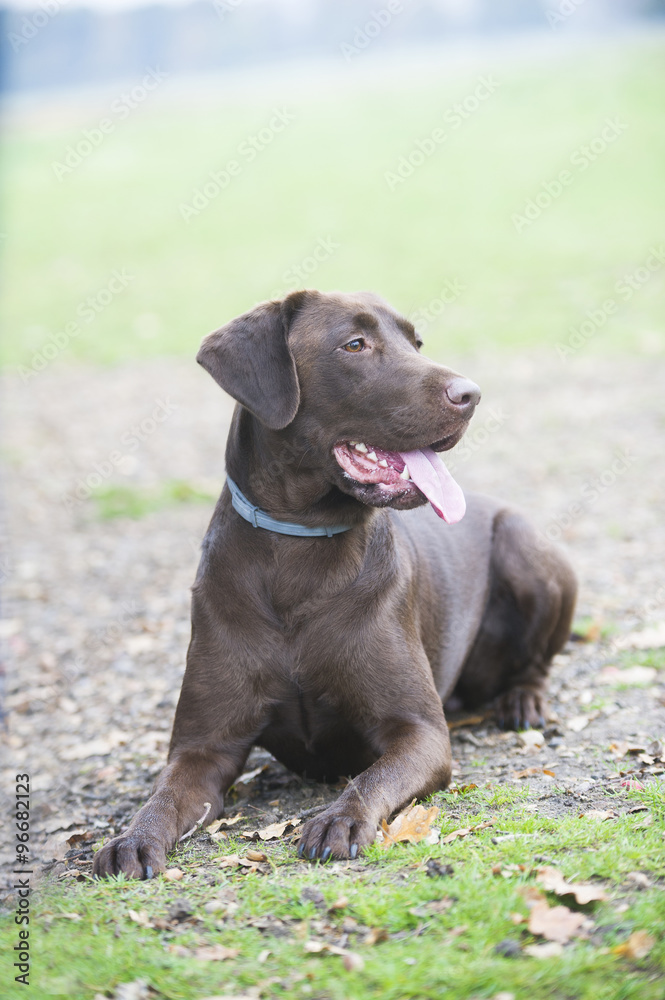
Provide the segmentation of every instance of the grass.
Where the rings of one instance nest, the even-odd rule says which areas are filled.
[[[33,932],[33,981],[39,988],[77,1000],[88,1000],[120,983],[142,978],[168,1000],[241,993],[255,986],[268,997],[375,998],[402,1000],[447,995],[453,1000],[493,998],[500,991],[547,1000],[661,1000],[665,968],[665,913],[663,831],[665,805],[661,791],[629,792],[615,797],[617,808],[644,804],[648,812],[622,813],[616,819],[603,822],[574,814],[556,818],[544,816],[525,788],[502,786],[434,797],[443,807],[443,833],[493,818],[495,825],[444,846],[400,845],[387,852],[377,845],[367,850],[361,870],[348,870],[345,865],[313,866],[297,860],[291,845],[269,844],[271,875],[235,875],[235,869],[220,869],[216,860],[221,854],[246,851],[247,842],[234,838],[213,847],[195,841],[173,858],[186,875],[178,884],[159,879],[146,883],[119,880],[50,886],[42,891]],[[534,884],[534,868],[545,863],[559,868],[569,880],[601,883],[608,893],[607,901],[584,908],[594,923],[587,940],[574,940],[557,958],[505,957],[495,947],[508,939],[520,946],[535,939],[511,914],[528,914],[523,889]],[[363,928],[376,928],[385,939],[372,946],[360,944],[351,929],[347,948],[364,958],[364,970],[347,971],[338,955],[307,953],[304,942],[336,934],[349,918]],[[657,940],[647,957],[629,960],[611,951],[637,929],[651,933]],[[186,956],[197,946],[219,944],[238,949],[238,956],[222,963]],[[175,899],[186,899],[194,918],[175,925],[165,920]],[[205,906],[232,887],[238,906],[212,912]],[[450,876],[429,878],[425,862],[433,857],[453,868]],[[626,877],[635,870],[646,873],[653,887],[641,891]],[[325,902],[319,906],[302,895],[304,888],[321,892]],[[12,924],[3,934],[5,951],[12,946]],[[342,896],[348,900],[340,909],[329,909]],[[184,955],[168,949],[174,945],[186,950]],[[24,995],[16,987],[6,998]],[[562,902],[550,895],[551,906]]]
[[[153,488],[142,488],[123,485],[109,485],[98,488],[93,492],[91,498],[94,502],[97,514],[103,520],[125,517],[139,519],[153,512],[175,504],[195,502],[214,502],[216,497],[184,481],[178,480],[169,480],[160,483]]]
[[[396,71],[379,83],[340,66],[331,84],[314,77],[294,91],[274,67],[269,86],[189,103],[155,96],[113,131],[79,166],[59,180],[52,166],[104,116],[111,99],[69,126],[26,127],[7,136],[4,145],[4,294],[1,310],[4,364],[35,370],[53,357],[106,363],[164,353],[194,353],[202,335],[263,298],[305,284],[325,289],[371,287],[417,320],[432,356],[492,348],[555,347],[610,297],[618,310],[599,319],[582,351],[664,351],[663,266],[624,299],[616,289],[625,274],[637,271],[662,239],[665,79],[661,37],[650,41],[604,42],[546,58],[490,59],[453,70],[445,64],[427,77]],[[233,156],[247,136],[268,125],[275,107],[285,107],[295,118],[255,157],[198,215],[185,222],[180,209]],[[447,128],[448,139],[392,192],[384,177],[439,125]],[[572,170],[573,180],[533,223],[518,233],[512,219],[563,169]],[[492,73],[499,86],[459,127],[446,126],[445,112],[474,92],[481,74]],[[601,133],[608,118],[627,126],[584,170],[571,164],[571,156]],[[291,270],[312,255],[320,240],[333,243],[310,273],[300,278]],[[114,271],[126,276],[107,291]],[[78,324],[75,337],[65,333],[70,323]],[[441,294],[457,281],[455,294]]]

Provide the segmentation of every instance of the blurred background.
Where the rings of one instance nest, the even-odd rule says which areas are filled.
[[[42,365],[80,359],[107,362],[178,352],[192,358],[202,335],[258,301],[297,287],[376,290],[419,324],[430,354],[566,345],[583,324],[584,352],[622,348],[649,353],[663,352],[662,272],[645,263],[664,231],[665,2],[659,0],[206,0],[152,4],[43,0],[30,4],[17,0],[2,11],[4,135],[1,242],[4,363],[37,371]],[[640,267],[648,271],[622,291],[617,284]],[[605,313],[602,304],[611,298],[618,308]]]

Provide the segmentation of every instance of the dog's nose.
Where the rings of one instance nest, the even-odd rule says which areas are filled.
[[[463,414],[471,415],[481,397],[481,392],[479,387],[475,383],[468,379],[461,377],[455,377],[448,384],[445,391],[448,401],[452,404]]]

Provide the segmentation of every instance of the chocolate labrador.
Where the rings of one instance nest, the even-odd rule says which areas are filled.
[[[197,360],[237,402],[226,449],[227,482],[212,517],[193,590],[191,642],[168,757],[153,794],[124,834],[105,844],[95,857],[94,873],[148,877],[165,867],[166,853],[205,815],[209,821],[222,814],[224,794],[242,771],[252,745],[264,747],[291,770],[318,780],[350,779],[336,802],[304,824],[299,850],[310,859],[349,858],[374,840],[378,823],[407,802],[447,786],[451,775],[451,751],[443,704],[452,697],[468,707],[494,701],[501,724],[517,728],[543,724],[543,694],[549,663],[568,638],[576,590],[574,573],[560,553],[542,542],[521,514],[484,495],[464,495],[438,456],[461,439],[481,395],[476,384],[420,355],[421,342],[414,327],[374,294],[327,294],[305,290],[260,305],[205,338]]]

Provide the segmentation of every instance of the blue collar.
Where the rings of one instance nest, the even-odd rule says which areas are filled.
[[[319,537],[324,536],[331,537],[336,534],[350,530],[351,526],[347,525],[338,525],[331,527],[309,527],[275,519],[259,508],[250,503],[233,480],[227,474],[227,481],[232,497],[232,504],[234,508],[243,518],[254,526],[266,529],[281,534],[304,537]]]

